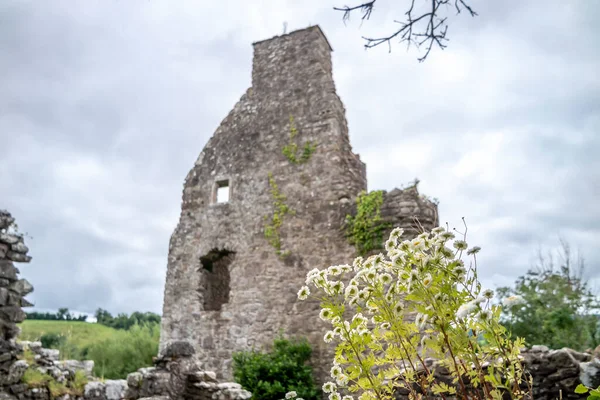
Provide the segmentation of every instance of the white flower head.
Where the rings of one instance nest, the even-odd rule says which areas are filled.
[[[411,245],[412,249],[416,251],[419,250],[423,251],[426,247],[425,243],[425,239],[424,239],[417,237],[411,241]]]
[[[334,276],[340,275],[342,273],[342,269],[341,267],[336,265],[337,266],[330,266],[328,269],[328,274]]]
[[[446,246],[442,246],[439,250],[439,253],[446,258],[452,258],[454,257],[454,253],[451,249]]]
[[[309,286],[302,286],[297,295],[299,300],[306,300],[310,294],[310,289],[307,287]]]
[[[379,308],[376,304],[376,303],[372,301],[368,301],[366,305],[367,308],[369,312],[374,313],[376,313],[379,309]]]
[[[391,324],[388,322],[384,322],[381,324],[381,328],[384,329],[389,330],[391,328]]]
[[[385,248],[388,253],[388,254],[393,251],[395,250],[397,245],[395,240],[393,239],[388,239],[385,244]]]
[[[477,246],[475,246],[473,247],[467,251],[467,255],[473,255],[478,253],[481,249],[481,247]]]
[[[379,276],[380,281],[385,285],[391,283],[392,279],[391,275],[387,274],[389,273],[384,273]]]
[[[397,314],[401,314],[404,310],[404,304],[402,302],[398,302],[394,307],[394,312]]]
[[[322,390],[326,393],[330,393],[334,392],[337,388],[336,384],[333,382],[325,382],[322,387]]]
[[[350,298],[355,297],[358,293],[358,287],[353,285],[349,285],[351,286],[347,286],[345,290],[345,296],[346,298]]]
[[[477,304],[470,302],[469,302],[460,306],[456,314],[457,318],[463,319],[465,318],[477,309]]]
[[[378,268],[383,266],[385,259],[384,255],[380,253],[376,255],[375,255],[373,259],[373,267]]]
[[[352,271],[352,266],[348,265],[349,264],[345,264],[340,266],[342,273],[348,273]]]
[[[375,269],[369,269],[365,275],[366,280],[371,281],[375,280],[376,276],[377,278],[377,273]]]
[[[356,271],[362,268],[363,266],[364,261],[363,257],[358,257],[354,259],[353,264],[354,270]]]
[[[329,395],[328,399],[331,400],[341,400],[341,398],[340,394],[336,392],[333,392]]]
[[[399,249],[403,251],[403,252],[407,252],[412,250],[411,243],[410,241],[406,240],[400,244]]]
[[[344,283],[341,281],[336,281],[331,284],[331,290],[332,294],[339,294],[343,293],[344,289]]]
[[[488,321],[491,319],[493,314],[492,313],[490,310],[482,310],[477,314],[477,318],[482,321]]]
[[[522,297],[518,295],[513,295],[515,296],[510,296],[504,299],[503,301],[503,305],[507,307],[512,307],[518,305],[524,304],[525,302],[526,301]]]
[[[468,247],[468,245],[466,241],[460,240],[456,240],[455,242],[454,240],[453,246],[458,250],[466,250]]]
[[[494,291],[490,289],[486,289],[480,294],[484,297],[488,299],[492,299],[494,296]]]
[[[335,365],[331,368],[330,373],[331,377],[334,378],[338,377],[339,375],[343,373],[342,369],[339,365]]]
[[[405,253],[401,252],[397,251],[399,252],[394,253],[391,259],[392,266],[397,267],[402,267],[405,261]]]
[[[444,227],[437,227],[433,229],[431,231],[434,235],[438,235],[446,231]]]
[[[341,374],[336,377],[336,381],[337,385],[341,386],[345,386],[348,382],[348,378],[346,375],[342,374]]]
[[[428,273],[423,277],[422,282],[423,286],[425,287],[429,287],[433,280],[432,275]]]
[[[394,239],[397,243],[397,239],[398,239],[403,235],[404,231],[402,228],[396,227],[398,228],[393,229],[390,234],[390,239]]]
[[[423,329],[424,328],[428,318],[428,315],[419,313],[416,317],[415,322],[419,329]]]
[[[319,316],[322,320],[326,321],[327,320],[331,320],[333,317],[333,312],[331,309],[327,308],[323,308],[320,312]]]
[[[325,335],[324,336],[324,341],[325,343],[329,343],[332,342],[335,336],[335,335],[334,331],[327,331]]]
[[[361,290],[360,290],[357,296],[358,299],[361,300],[366,300],[369,296],[369,291],[365,289]]]
[[[455,235],[453,233],[449,232],[443,232],[439,235],[442,239],[446,240],[450,240],[455,238]]]
[[[354,400],[354,398],[353,397],[349,395],[345,395],[342,399],[343,400]]]
[[[287,393],[286,392],[285,399],[290,399],[295,398],[297,397],[297,393],[295,391],[291,391]]]

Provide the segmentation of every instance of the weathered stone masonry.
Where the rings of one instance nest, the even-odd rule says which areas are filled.
[[[180,220],[171,238],[165,289],[161,337],[161,349],[174,340],[189,340],[195,345],[198,357],[204,368],[216,371],[219,377],[231,379],[231,355],[235,351],[268,345],[282,329],[287,335],[307,336],[313,345],[318,368],[324,373],[330,356],[322,340],[325,328],[316,317],[318,304],[297,301],[296,295],[309,269],[352,261],[356,250],[349,245],[342,231],[345,216],[352,212],[357,194],[367,188],[365,165],[351,149],[344,107],[336,92],[332,74],[331,47],[319,27],[311,27],[254,44],[252,84],[209,140],[185,180]],[[386,220],[416,233],[416,218],[426,230],[437,226],[437,206],[419,196],[416,189],[401,191],[396,189],[384,196],[382,214]],[[265,218],[273,216],[273,199],[270,192],[269,173],[273,178],[292,212],[285,215],[280,229],[282,258],[264,237]],[[299,144],[309,141],[317,145],[316,150],[305,163],[293,163],[281,152],[290,139],[290,115],[294,120]],[[229,189],[229,202],[217,203],[216,191]]]

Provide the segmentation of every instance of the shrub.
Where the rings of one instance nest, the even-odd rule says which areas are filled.
[[[41,343],[44,348],[58,348],[58,347],[66,342],[66,338],[64,335],[55,333],[45,333],[47,334],[43,334],[40,338]]]
[[[479,247],[467,248],[466,235],[450,244],[456,235],[440,227],[410,240],[401,240],[402,230],[396,227],[385,244],[387,255],[379,254],[364,260],[360,257],[351,265],[333,266],[323,270],[314,269],[308,273],[306,283],[297,294],[301,301],[311,297],[321,301],[320,319],[331,323],[331,330],[325,333],[324,342],[337,344],[331,374],[333,381],[323,384],[323,391],[330,394],[330,399],[341,400],[340,391],[361,392],[359,399],[392,399],[398,388],[403,388],[411,398],[443,397],[500,399],[506,396],[519,399],[526,397],[525,388],[532,389],[524,379],[523,367],[519,359],[523,339],[511,340],[499,320],[501,307],[492,303],[493,290],[483,290],[477,278],[476,257]],[[446,369],[451,376],[450,380],[442,381],[434,374],[436,368]],[[437,367],[426,366],[425,357],[437,359]],[[472,260],[467,269],[461,259],[465,252]],[[342,399],[354,399],[350,394]]]
[[[555,254],[550,252],[545,256],[541,251],[535,265],[516,281],[514,287],[503,287],[498,289],[499,298],[504,301],[515,295],[522,297],[525,304],[504,308],[503,323],[514,336],[523,337],[528,345],[542,344],[554,349],[567,347],[582,351],[589,348],[594,348],[600,344],[600,319],[597,314],[600,309],[599,299],[591,290],[585,276],[584,258],[573,255],[567,242],[561,240],[561,246]]]
[[[126,331],[120,331],[111,338],[92,344],[87,351],[87,357],[94,361],[94,374],[102,378],[109,379],[123,379],[130,373],[135,371],[143,367],[151,366],[153,359],[158,353],[159,335],[159,329],[158,324],[150,324],[146,325],[135,325]]]
[[[389,228],[389,224],[383,221],[380,214],[380,210],[383,203],[383,190],[368,192],[362,191],[356,199],[357,210],[355,216],[347,215],[345,229],[349,242],[355,246],[359,254],[363,256],[373,250],[381,249],[385,230]]]
[[[282,338],[278,338],[274,342],[272,351],[265,353],[254,351],[237,352],[233,356],[233,373],[235,381],[253,394],[252,399],[267,400],[278,400],[284,397],[287,392],[295,391],[298,396],[306,400],[320,399],[320,392],[313,381],[312,368],[306,364],[311,356],[312,349],[306,340],[298,340],[292,341]]]

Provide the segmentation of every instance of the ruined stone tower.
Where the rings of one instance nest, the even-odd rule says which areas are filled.
[[[344,107],[336,92],[332,75],[331,48],[320,27],[314,26],[254,44],[252,85],[221,124],[206,145],[185,180],[181,216],[170,242],[161,334],[161,349],[172,340],[191,340],[204,367],[227,379],[231,378],[231,352],[270,344],[279,332],[308,337],[313,345],[316,365],[324,368],[330,360],[324,357],[329,352],[322,340],[324,328],[317,316],[318,304],[297,301],[296,293],[303,284],[307,270],[351,261],[356,254],[344,235],[342,229],[346,215],[352,213],[356,196],[367,188],[365,164],[351,150]],[[437,206],[420,196],[415,188],[386,192],[381,212],[385,220],[416,233],[415,216],[426,230],[437,225]],[[281,226],[267,227],[275,214],[281,218]],[[288,212],[278,206],[278,195],[284,196]],[[266,231],[280,238],[280,245],[264,236]]]

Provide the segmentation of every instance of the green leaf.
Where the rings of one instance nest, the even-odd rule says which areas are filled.
[[[587,387],[582,384],[580,384],[576,387],[575,392],[575,393],[579,394],[583,394],[588,392],[590,390]]]

